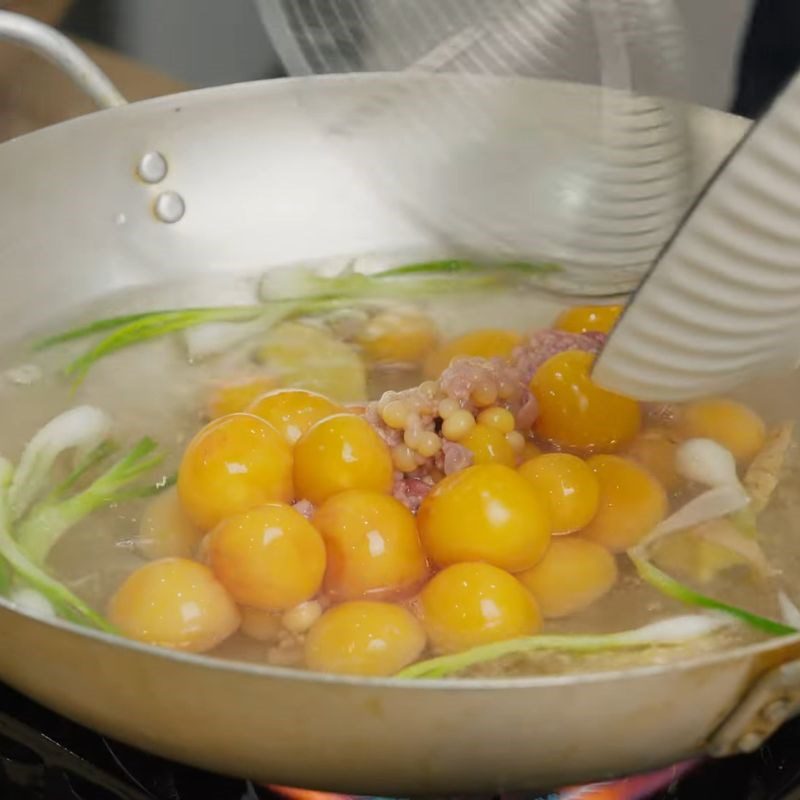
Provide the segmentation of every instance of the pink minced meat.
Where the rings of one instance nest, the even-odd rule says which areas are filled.
[[[381,417],[382,402],[401,399],[416,409],[416,425],[423,431],[438,431],[438,404],[445,399],[455,400],[460,407],[476,414],[480,409],[472,399],[474,388],[484,382],[496,387],[498,392],[497,404],[506,408],[515,415],[517,430],[529,431],[538,416],[538,404],[529,389],[530,380],[542,364],[556,354],[570,350],[598,353],[606,338],[602,333],[578,334],[547,329],[531,333],[523,344],[515,349],[510,360],[500,358],[462,357],[454,359],[433,385],[429,382],[418,387],[385,395],[382,401],[371,401],[363,411],[364,417],[387,445],[393,449],[404,441],[404,432],[389,427]],[[394,497],[415,512],[435,483],[444,475],[451,475],[472,465],[473,455],[465,446],[444,439],[440,452],[425,461],[411,474],[396,473],[393,491]]]
[[[399,444],[403,441],[403,432],[392,428],[386,425],[381,418],[379,410],[379,404],[376,402],[370,402],[367,406],[363,416],[378,434],[387,446],[391,448]]]
[[[444,440],[442,448],[439,454],[435,457],[435,464],[438,469],[446,475],[450,475],[472,466],[474,458],[472,452],[466,447],[457,443]]]
[[[421,478],[413,477],[406,477],[401,473],[397,473],[393,487],[393,495],[395,499],[402,503],[414,513],[417,512],[424,499],[433,487],[433,483]]]
[[[506,360],[498,357],[489,358],[475,357],[460,357],[453,360],[441,375],[438,382],[441,390],[445,396],[457,401],[464,409],[477,410],[470,398],[474,387],[483,382],[489,382],[496,386],[504,385],[514,388],[514,394],[508,399],[511,406],[517,404],[523,388],[520,382],[518,370]],[[513,413],[517,408],[510,407]]]
[[[541,365],[555,355],[568,350],[577,350],[596,354],[601,349],[606,337],[601,333],[578,334],[555,330],[547,329],[532,333],[525,343],[516,348],[513,352],[511,362],[518,372],[519,378],[526,387]]]
[[[293,504],[292,508],[307,519],[311,519],[315,510],[314,506],[309,500],[301,499]]]

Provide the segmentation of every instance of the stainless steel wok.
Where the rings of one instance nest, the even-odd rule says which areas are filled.
[[[58,623],[46,623],[17,612],[0,599],[0,679],[67,716],[111,736],[167,757],[261,781],[364,794],[401,796],[548,787],[645,770],[708,751],[720,756],[753,749],[800,705],[800,636],[672,665],[590,675],[503,680],[406,682],[332,677],[169,652]],[[4,277],[0,301],[0,338],[16,336],[76,304],[115,289],[213,273],[250,273],[298,259],[369,253],[440,254],[451,246],[397,213],[337,157],[332,145],[299,107],[293,81],[270,81],[199,91],[107,110],[0,145],[0,260]],[[516,88],[522,102],[537,110],[542,135],[535,169],[581,159],[580,138],[594,89],[522,80]],[[690,117],[702,182],[741,135],[746,123],[724,114],[692,107]],[[335,104],[352,103],[391,77],[303,78],[303,89]],[[94,85],[98,99],[117,103],[118,97],[81,63],[72,73]],[[517,144],[511,137],[486,156],[494,159]],[[420,208],[433,218],[437,208],[421,193]],[[50,54],[64,43],[44,44]]]

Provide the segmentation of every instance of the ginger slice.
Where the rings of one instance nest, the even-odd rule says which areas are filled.
[[[743,479],[743,485],[751,499],[751,510],[758,514],[766,508],[779,482],[780,477],[788,452],[793,440],[794,422],[784,422],[769,431],[766,441],[763,447],[750,464]]]

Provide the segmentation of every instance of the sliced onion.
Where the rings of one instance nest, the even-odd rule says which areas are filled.
[[[741,486],[737,484],[716,487],[705,492],[692,499],[670,516],[660,523],[635,550],[640,551],[646,549],[665,536],[678,531],[694,528],[704,523],[724,517],[747,506],[749,502],[748,496]]]
[[[84,454],[90,452],[108,437],[112,426],[111,419],[100,409],[87,405],[71,409],[54,418],[36,433],[24,450],[13,478],[9,494],[9,500],[13,519],[19,518],[42,489],[52,467],[59,455],[63,452],[77,448]]]
[[[775,573],[757,541],[748,537],[738,530],[735,525],[725,518],[707,522],[693,530],[697,536],[721,546],[738,555],[751,565],[762,578]]]
[[[14,587],[9,594],[9,600],[23,612],[42,619],[51,620],[57,619],[57,615],[51,603],[43,594],[36,590],[28,587]]]
[[[684,642],[696,638],[704,637],[725,627],[730,627],[733,623],[732,619],[722,614],[711,613],[707,614],[686,615],[668,618],[619,635],[629,642],[640,641],[644,644],[653,645]]]

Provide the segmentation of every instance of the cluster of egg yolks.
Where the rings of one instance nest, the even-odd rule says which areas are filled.
[[[522,341],[522,336],[516,331],[501,329],[481,329],[466,333],[449,341],[431,353],[424,363],[424,374],[428,379],[437,379],[455,357],[480,357],[485,358],[498,357],[507,358],[511,356],[512,352]]]
[[[289,444],[293,445],[317,422],[332,415],[341,413],[345,410],[322,395],[302,389],[282,389],[259,396],[247,409],[248,413],[252,414],[270,423],[277,431],[283,435]]]
[[[582,536],[598,543],[615,553],[622,552],[636,545],[664,518],[668,509],[667,496],[661,484],[644,467],[629,459],[612,455],[598,455],[587,459],[598,480],[600,489],[600,497],[597,513],[587,527],[583,529]]]
[[[199,431],[186,447],[179,469],[177,486],[182,506],[192,523],[203,530],[209,530],[221,521],[233,515],[272,501],[288,502],[293,499],[291,447],[272,425],[250,414],[232,414],[213,421]]]
[[[538,456],[522,464],[518,471],[540,494],[547,503],[553,534],[566,534],[583,528],[591,521],[597,511],[600,491],[597,478],[586,462],[576,456],[564,453],[552,453]]]
[[[240,616],[237,606],[209,568],[192,560],[180,558],[166,558],[148,563],[135,571],[124,581],[110,601],[108,612],[109,619],[123,635],[139,641],[191,652],[203,652],[212,649],[235,632],[240,625]]]
[[[216,577],[239,604],[259,609],[272,610],[289,609],[315,596],[321,588],[326,566],[326,551],[322,536],[307,519],[289,506],[281,504],[268,504],[228,518],[213,530],[209,544],[209,562]]]
[[[420,594],[423,626],[434,649],[442,653],[456,652],[477,646],[536,633],[541,625],[541,616],[533,595],[514,577],[505,571],[486,563],[475,562],[455,564],[441,571],[430,580]]]
[[[384,311],[374,316],[358,335],[356,341],[370,362],[391,364],[418,363],[436,347],[439,337],[438,329],[431,318],[417,309],[409,308],[397,308]]]
[[[427,575],[427,564],[419,539],[413,514],[401,503],[388,495],[362,490],[349,490],[327,499],[314,514],[313,523],[323,536],[328,553],[325,591],[337,599],[357,599],[369,595],[402,593],[419,585]]]
[[[662,485],[668,492],[677,491],[683,480],[677,471],[676,462],[676,454],[679,443],[678,437],[671,430],[659,428],[650,428],[642,431],[626,451],[626,456],[637,462],[647,469]]]
[[[709,398],[690,402],[682,408],[675,426],[676,433],[683,439],[698,438],[706,438],[714,440],[731,452],[738,463],[746,464],[762,449],[766,438],[766,427],[762,419],[748,406],[733,400],[722,398]]]
[[[417,516],[417,524],[423,547],[433,563],[440,567],[467,561],[483,561],[513,572],[530,568],[542,558],[550,540],[550,523],[545,502],[527,480],[508,467],[494,464],[472,466],[441,480],[424,499]]]
[[[538,437],[567,448],[582,451],[614,451],[629,445],[641,428],[641,411],[638,403],[630,398],[604,390],[591,380],[590,373],[594,355],[581,351],[565,351],[551,357],[538,369],[531,382],[530,387],[539,405],[539,413],[534,424],[534,431]]]
[[[192,557],[196,551],[203,534],[189,519],[183,509],[175,486],[160,493],[148,503],[141,516],[136,544],[137,550],[146,558],[153,560],[168,557]]]
[[[473,454],[473,463],[477,465],[482,464],[501,464],[512,467],[516,464],[516,457],[513,447],[506,437],[506,434],[497,428],[482,424],[473,425],[470,431],[460,438],[459,443],[468,449]]]
[[[622,306],[617,305],[599,306],[579,306],[567,309],[559,315],[555,323],[554,328],[562,331],[580,334],[594,332],[609,333],[617,322],[623,310]]]
[[[556,538],[553,542],[541,562],[531,569],[520,574],[519,579],[533,594],[542,613],[545,618],[561,618],[577,613],[587,608],[611,590],[617,579],[617,564],[612,554],[603,546],[580,536],[576,535]]]
[[[419,658],[426,644],[425,632],[417,619],[406,609],[396,604],[365,600],[344,602],[326,611],[311,628],[305,639],[305,663],[311,670],[330,673],[378,677],[393,675]]]
[[[390,450],[364,418],[350,414],[339,414],[322,420],[311,427],[297,442],[294,453],[294,480],[297,496],[319,505],[332,496],[348,489],[361,489],[389,493],[392,487],[394,467]]]

